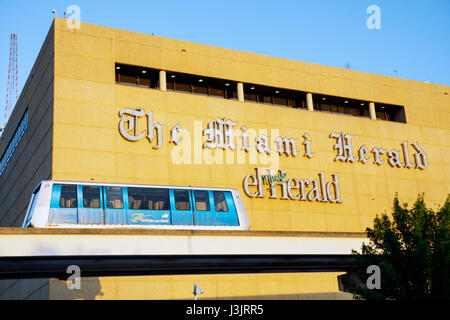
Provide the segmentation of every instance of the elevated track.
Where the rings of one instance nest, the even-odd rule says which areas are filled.
[[[179,274],[201,274],[281,272],[350,272],[353,267],[352,249],[359,250],[363,241],[367,241],[364,233],[324,232],[253,231],[151,230],[152,229],[90,228],[70,229],[64,228],[0,228],[0,279],[41,278],[68,278],[67,267],[74,264],[80,267],[82,276],[117,276]]]

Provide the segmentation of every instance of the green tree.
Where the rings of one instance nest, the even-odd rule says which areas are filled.
[[[410,210],[407,204],[400,205],[397,195],[394,199],[392,217],[385,214],[375,217],[373,227],[365,229],[370,240],[369,244],[364,243],[360,252],[352,251],[356,264],[356,272],[351,276],[344,279],[345,286],[355,293],[355,299],[394,299],[401,300],[450,299],[450,195],[448,195],[444,205],[436,211],[426,207],[422,193],[416,201]],[[369,265],[377,265],[380,269],[381,289],[369,289],[366,284],[367,279],[372,276],[366,272]]]

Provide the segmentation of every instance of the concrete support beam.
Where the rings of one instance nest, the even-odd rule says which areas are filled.
[[[160,90],[165,91],[167,90],[166,75],[166,71],[162,70],[160,70],[159,75]]]
[[[312,93],[307,93],[306,96],[307,109],[310,111],[313,111],[314,110],[313,103]]]
[[[237,91],[238,101],[244,101],[244,93],[243,84],[242,82],[238,82],[237,85]]]
[[[375,106],[374,102],[370,102],[369,104],[369,108],[370,118],[374,120],[376,120],[376,115]]]

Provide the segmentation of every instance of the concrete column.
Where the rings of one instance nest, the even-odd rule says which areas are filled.
[[[369,104],[369,108],[370,118],[374,120],[376,120],[376,115],[375,106],[374,102],[370,102]]]
[[[165,91],[167,90],[166,77],[166,71],[162,70],[160,70],[159,75],[160,90]]]
[[[244,101],[244,95],[243,84],[242,82],[238,82],[237,85],[237,93],[238,101]]]
[[[307,109],[310,111],[313,111],[314,110],[313,103],[312,93],[307,93],[306,96]]]

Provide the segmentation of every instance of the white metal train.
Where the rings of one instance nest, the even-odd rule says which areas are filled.
[[[248,230],[250,226],[249,220],[241,198],[237,190],[228,188],[183,187],[175,186],[143,185],[66,181],[48,181],[40,182],[33,192],[29,203],[22,227],[60,227],[83,228],[133,227],[148,228],[171,229],[236,230]]]

